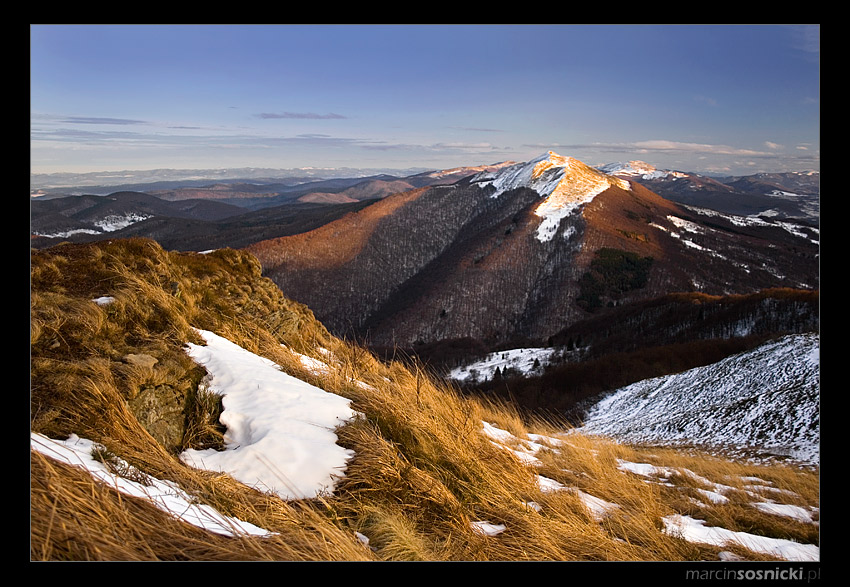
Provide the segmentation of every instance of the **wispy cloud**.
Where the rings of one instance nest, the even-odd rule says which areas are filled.
[[[552,149],[581,158],[596,159],[601,162],[621,157],[642,157],[656,165],[669,165],[673,168],[684,169],[697,168],[704,172],[728,172],[750,168],[763,167],[768,164],[777,170],[795,170],[802,167],[809,168],[817,168],[819,164],[818,152],[808,151],[804,145],[797,146],[792,155],[783,145],[764,140],[762,149],[734,147],[728,145],[688,142],[660,139],[620,143],[546,144],[526,144],[522,147],[537,149]]]
[[[753,156],[767,154],[763,151],[733,147],[726,145],[720,145],[682,142],[666,140],[648,140],[646,141],[639,141],[632,144],[635,149],[645,152],[658,151],[672,151],[692,153],[701,153],[721,155],[736,155]]]
[[[451,150],[474,151],[478,152],[483,151],[488,151],[499,150],[499,148],[489,143],[484,142],[480,143],[452,142],[448,142],[446,143],[434,143],[430,148],[438,150]]]
[[[366,144],[366,143],[359,145],[366,150],[381,151],[411,151],[420,147],[413,145],[394,143],[376,142],[374,143]]]
[[[820,50],[820,29],[819,25],[809,25],[807,26],[798,26],[792,27],[792,43],[794,47],[806,53],[813,54],[819,54]]]
[[[388,151],[395,150],[413,152],[423,152],[432,153],[436,152],[453,153],[461,152],[470,153],[490,152],[495,151],[502,150],[502,147],[497,147],[489,143],[478,143],[452,142],[425,144],[401,143],[397,143],[378,141],[362,141],[362,146],[367,149]]]
[[[281,113],[261,113],[254,115],[258,118],[263,119],[345,119],[348,117],[333,113],[321,114],[306,112],[301,113],[295,112],[283,112]]]
[[[576,150],[588,150],[602,152],[624,152],[645,153],[658,152],[692,154],[723,155],[746,156],[773,155],[770,151],[761,151],[753,149],[734,147],[728,145],[686,142],[662,139],[654,139],[641,141],[618,143],[596,143],[545,145],[525,145],[529,147],[549,147]]]
[[[497,133],[506,132],[502,129],[489,128],[479,127],[449,127],[456,130],[460,130],[474,132]]]
[[[131,139],[142,139],[146,137],[153,137],[153,135],[146,135],[134,132],[124,131],[96,131],[80,129],[66,128],[55,129],[35,128],[31,128],[31,141],[82,141],[93,142],[106,141],[118,139],[122,140]]]
[[[99,117],[83,117],[71,116],[60,120],[64,123],[77,124],[108,125],[141,125],[148,124],[146,121],[130,119]]]

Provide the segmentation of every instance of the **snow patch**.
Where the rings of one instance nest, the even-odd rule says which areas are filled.
[[[132,213],[121,216],[119,215],[110,215],[94,223],[99,228],[104,232],[111,232],[119,230],[136,223],[143,221],[152,217],[153,216]]]
[[[763,212],[757,215],[745,216],[726,214],[705,208],[689,207],[688,208],[698,214],[705,216],[722,218],[730,222],[734,225],[742,227],[778,227],[788,232],[794,236],[808,240],[815,244],[819,244],[819,228],[807,225],[805,226],[791,222],[775,220],[764,220],[772,214]],[[668,217],[672,221],[674,217]]]
[[[488,521],[475,521],[470,523],[473,531],[482,536],[495,536],[505,531],[506,530],[506,526],[502,524],[495,524]]]
[[[124,494],[144,499],[155,506],[181,520],[206,530],[229,536],[239,535],[268,536],[270,532],[247,522],[222,515],[210,506],[197,503],[197,499],[187,494],[175,484],[144,475],[134,469],[128,464],[120,461],[120,469],[125,472],[124,476],[117,474],[94,456],[100,448],[94,442],[72,435],[64,441],[51,439],[36,433],[31,433],[31,446],[38,452],[55,460],[87,470],[96,479]],[[138,479],[144,481],[128,479],[127,474]]]
[[[752,551],[775,556],[790,561],[819,561],[819,546],[798,543],[790,540],[772,538],[741,532],[732,531],[724,528],[707,526],[704,521],[690,517],[676,514],[663,518],[665,532],[670,535],[679,537],[688,541],[718,546],[740,545]]]
[[[224,439],[226,450],[186,450],[181,456],[183,461],[194,467],[227,473],[245,484],[263,491],[273,492],[285,499],[312,498],[332,490],[338,477],[342,476],[352,452],[337,445],[334,429],[357,416],[348,399],[327,392],[287,374],[271,361],[254,354],[211,332],[199,331],[207,343],[206,347],[189,343],[187,353],[209,373],[211,391],[223,396],[223,411],[219,420],[227,429]]]
[[[491,379],[498,368],[502,373],[507,369],[514,370],[523,375],[527,375],[537,372],[542,372],[542,368],[549,364],[558,354],[557,350],[550,348],[531,347],[506,350],[490,353],[482,359],[469,364],[452,369],[448,377],[458,381],[472,381],[480,379]]]
[[[647,180],[671,178],[675,179],[687,177],[688,175],[682,172],[666,170],[659,170],[654,166],[645,162],[637,160],[633,160],[626,163],[618,162],[604,165],[597,168],[605,174],[616,175],[633,176],[640,179]]]

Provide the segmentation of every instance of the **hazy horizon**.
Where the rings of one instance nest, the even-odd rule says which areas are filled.
[[[640,159],[660,168],[733,176],[762,172],[819,170],[819,26],[745,25],[31,25],[31,174],[239,168],[287,169],[309,167],[391,169],[439,169],[512,160],[526,161],[550,149],[592,165]]]

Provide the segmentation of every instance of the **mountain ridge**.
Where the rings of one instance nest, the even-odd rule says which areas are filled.
[[[486,348],[499,347],[512,340],[543,341],[571,325],[616,307],[678,291],[705,291],[713,295],[750,292],[775,287],[818,289],[818,230],[809,224],[785,221],[773,216],[736,216],[674,202],[647,188],[644,177],[663,178],[672,175],[639,161],[609,167],[610,175],[574,159],[549,151],[527,163],[508,162],[425,173],[405,178],[401,191],[347,204],[291,203],[252,210],[211,200],[161,200],[148,193],[121,192],[108,196],[79,196],[33,201],[32,229],[84,224],[91,234],[66,235],[65,239],[85,241],[105,238],[152,237],[168,248],[202,251],[227,246],[247,249],[261,258],[266,274],[279,273],[278,285],[313,308],[336,332],[366,340],[374,349],[398,346],[408,349],[473,338]],[[395,180],[387,176],[325,181],[343,195],[347,190]],[[98,227],[96,210],[120,205],[124,215]],[[49,246],[59,239],[34,236],[33,247]],[[220,218],[210,220],[205,216],[210,206],[218,206]],[[676,171],[673,182],[692,181]],[[231,188],[220,184],[219,197]],[[762,185],[762,178],[754,178],[751,185]],[[150,217],[140,214],[157,206]]]
[[[317,233],[255,243],[247,248],[260,259],[265,271],[284,291],[310,306],[335,332],[357,331],[378,346],[406,345],[465,336],[490,340],[522,336],[542,338],[554,333],[554,322],[563,327],[611,303],[619,304],[676,291],[701,290],[711,294],[742,293],[770,287],[817,287],[817,266],[809,265],[817,256],[816,232],[794,234],[775,224],[737,224],[723,215],[704,216],[664,198],[640,184],[609,176],[551,152],[530,162],[476,175],[454,184],[394,195],[373,205],[375,218],[367,240],[358,240],[356,261],[348,249],[338,251],[334,265],[324,263],[333,253]],[[347,234],[363,234],[360,218],[348,215],[320,230],[342,242]],[[554,216],[536,215],[543,205],[551,203]],[[596,258],[610,249],[607,259]]]
[[[180,237],[188,237],[181,250],[201,250],[223,246],[245,246],[241,236],[228,243],[228,219],[253,210],[269,209],[269,215],[281,215],[280,206],[294,206],[307,202],[324,203],[328,205],[382,198],[391,193],[413,187],[454,183],[470,176],[517,165],[514,160],[500,163],[422,172],[410,176],[381,174],[331,178],[315,177],[216,179],[216,184],[196,177],[168,187],[151,172],[140,176],[149,178],[149,183],[117,185],[98,189],[68,188],[55,192],[39,192],[31,197],[31,232],[36,235],[31,244],[38,247],[49,246],[61,240],[84,241],[108,236],[93,224],[106,218],[75,219],[73,199],[91,200],[93,195],[114,197],[118,193],[143,192],[171,202],[188,199],[193,201],[189,227],[168,227],[170,218],[186,219],[185,210],[161,208],[152,216],[158,219],[154,236],[180,248]],[[602,165],[596,169],[646,186],[666,198],[681,203],[733,214],[799,222],[814,226],[819,224],[819,173],[756,174],[752,176],[717,178],[686,172],[659,170],[645,162],[635,160],[628,163]],[[134,209],[125,202],[124,226],[151,216],[149,210]],[[111,230],[108,237],[145,236],[144,227],[131,227],[128,231]],[[213,200],[222,203],[216,215],[202,212],[204,207],[214,207]],[[269,223],[260,216],[255,216],[256,221],[245,218],[243,222]],[[274,237],[264,230],[259,239]],[[287,228],[277,235],[291,234]],[[111,174],[92,175],[102,178]]]

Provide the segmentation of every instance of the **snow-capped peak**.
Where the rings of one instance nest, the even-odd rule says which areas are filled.
[[[535,214],[543,219],[537,231],[537,237],[542,243],[551,239],[557,230],[560,220],[568,216],[580,206],[592,200],[595,196],[613,186],[630,189],[627,181],[607,175],[571,157],[562,156],[552,151],[548,152],[528,162],[513,165],[497,171],[480,173],[471,180],[481,185],[491,185],[497,189],[490,197],[497,197],[507,191],[521,187],[526,187],[534,190],[544,198],[535,210]]]

